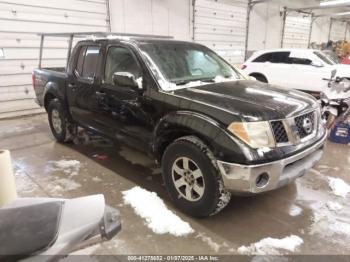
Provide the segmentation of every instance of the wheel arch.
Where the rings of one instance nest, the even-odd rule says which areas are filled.
[[[233,155],[233,152],[241,152],[233,157],[237,160],[244,161],[245,157],[241,149],[238,141],[230,135],[227,132],[217,121],[205,115],[198,113],[187,111],[176,111],[168,114],[159,121],[153,133],[152,146],[152,151],[158,161],[161,161],[162,156],[166,149],[172,142],[181,137],[188,136],[195,136],[202,140],[212,152],[216,159],[227,160],[232,159]]]

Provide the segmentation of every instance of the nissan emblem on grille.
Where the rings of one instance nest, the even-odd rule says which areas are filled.
[[[311,134],[313,127],[311,120],[309,118],[305,118],[303,121],[302,126],[306,134]]]

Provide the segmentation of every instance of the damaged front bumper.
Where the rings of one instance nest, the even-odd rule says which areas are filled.
[[[304,175],[307,170],[311,168],[321,159],[323,152],[323,147],[328,133],[326,132],[319,141],[312,146],[297,154],[284,159],[268,163],[256,165],[243,165],[218,161],[217,160],[218,166],[222,176],[225,188],[231,191],[241,193],[260,193],[276,189],[286,185],[294,180],[298,177]]]

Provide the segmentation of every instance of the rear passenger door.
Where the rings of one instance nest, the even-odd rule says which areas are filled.
[[[93,127],[93,113],[91,110],[95,101],[94,97],[95,95],[95,89],[97,85],[96,81],[97,81],[96,74],[100,61],[100,46],[96,45],[82,45],[78,51],[76,60],[74,66],[73,74],[68,77],[67,86],[67,93],[69,104],[70,112],[74,120],[78,122],[82,125],[88,127]]]

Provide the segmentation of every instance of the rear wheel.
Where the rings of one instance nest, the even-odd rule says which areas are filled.
[[[51,131],[53,135],[57,141],[62,143],[65,142],[69,142],[71,139],[71,135],[69,129],[71,128],[71,124],[68,119],[66,112],[64,110],[62,105],[58,99],[55,99],[51,100],[48,106],[48,118]]]
[[[231,194],[224,188],[220,173],[219,173],[214,156],[204,143],[196,137],[192,136],[189,136],[178,139],[166,149],[162,159],[162,171],[165,184],[173,201],[176,206],[188,214],[198,217],[204,217],[216,214],[226,206],[229,202]]]

